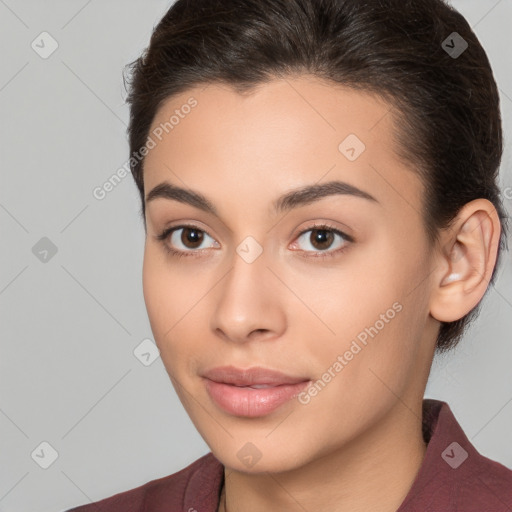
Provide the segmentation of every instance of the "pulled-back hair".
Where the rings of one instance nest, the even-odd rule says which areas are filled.
[[[419,206],[431,246],[439,241],[439,230],[450,226],[463,205],[477,198],[489,199],[495,207],[502,224],[497,260],[489,283],[493,284],[506,238],[506,219],[497,182],[503,143],[498,91],[488,59],[476,36],[463,16],[442,0],[177,0],[154,29],[149,46],[140,57],[128,65],[130,120],[128,132],[131,155],[145,146],[155,114],[166,99],[199,85],[213,83],[227,84],[239,93],[245,93],[270,80],[294,75],[307,74],[358,90],[377,94],[392,106],[398,154],[421,178],[425,191],[423,204]],[[467,325],[478,315],[480,304],[456,322],[442,322],[438,335],[437,350],[441,352],[456,346]],[[141,215],[145,219],[143,159],[130,160],[132,174],[141,196]],[[460,49],[464,42],[469,46],[458,56],[449,49]]]

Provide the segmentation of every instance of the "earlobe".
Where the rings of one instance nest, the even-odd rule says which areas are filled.
[[[439,254],[437,265],[438,271],[433,273],[434,277],[430,308],[431,315],[439,321],[446,322],[452,322],[461,318],[471,311],[481,300],[488,286],[496,260],[501,226],[496,210],[490,201],[483,199],[477,199],[465,205],[459,213],[450,230],[443,233],[444,239],[443,246],[449,249],[443,254]]]

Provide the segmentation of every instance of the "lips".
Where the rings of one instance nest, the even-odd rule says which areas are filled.
[[[233,416],[255,418],[268,415],[288,403],[302,391],[310,382],[309,378],[291,376],[281,372],[261,367],[253,367],[245,370],[230,366],[212,368],[202,374],[206,390],[213,401],[219,408]]]
[[[285,385],[291,385],[303,382],[308,381],[309,377],[299,377],[291,376],[281,372],[262,367],[253,367],[246,369],[242,369],[231,366],[223,366],[210,369],[204,372],[202,376],[215,382],[227,384],[242,387],[250,387],[254,389],[261,389]]]

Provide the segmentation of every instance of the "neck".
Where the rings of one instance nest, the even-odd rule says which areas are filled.
[[[392,411],[375,426],[342,448],[311,461],[306,465],[281,473],[250,474],[224,469],[224,484],[218,512],[255,512],[263,510],[280,510],[285,511],[308,510],[338,512],[360,512],[377,509],[381,512],[395,512],[406,497],[421,466],[426,450],[422,434],[422,419],[421,401],[413,412],[401,402],[397,402]]]

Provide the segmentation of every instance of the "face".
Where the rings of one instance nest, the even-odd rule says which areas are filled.
[[[393,111],[377,97],[303,76],[268,82],[245,96],[219,84],[195,88],[168,100],[159,110],[150,131],[156,144],[146,156],[144,175],[146,202],[147,233],[143,269],[143,290],[151,327],[163,361],[183,406],[206,443],[225,466],[247,472],[280,471],[296,468],[361,439],[393,415],[404,418],[404,402],[414,409],[421,402],[438,325],[429,314],[429,278],[432,264],[421,212],[423,186],[414,171],[396,157],[393,139]],[[259,366],[280,372],[303,383],[251,390],[227,384],[213,384],[203,377],[207,371],[227,365],[243,370]],[[172,187],[195,193],[188,196]],[[248,463],[247,454],[257,462]]]

